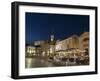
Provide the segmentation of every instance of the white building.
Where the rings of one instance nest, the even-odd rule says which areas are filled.
[[[36,50],[34,46],[27,46],[26,48],[26,52],[27,56],[31,56],[36,54]]]
[[[37,46],[43,44],[45,42],[42,40],[38,41],[34,41],[34,45]]]

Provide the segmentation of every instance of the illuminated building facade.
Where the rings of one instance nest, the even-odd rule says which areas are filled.
[[[49,45],[49,41],[43,41],[45,42],[41,44],[42,54],[43,55],[47,55],[49,52],[50,46]]]
[[[72,35],[72,36],[60,41],[56,42],[55,49],[56,52],[62,54],[67,54],[65,55],[70,54],[80,55],[85,54],[86,50],[88,51],[89,49],[89,32],[84,32],[83,34],[79,36],[75,35]],[[70,51],[69,52],[69,50],[70,50]]]
[[[27,46],[26,49],[26,56],[34,56],[36,53],[36,48],[33,46]]]
[[[89,54],[89,32],[84,32],[80,37],[80,49],[84,50],[88,53],[86,54]]]
[[[79,53],[81,54],[87,51],[88,52],[89,48],[89,32],[85,32],[79,36],[75,35],[73,35],[69,37],[62,40],[54,40],[54,35],[52,34],[51,33],[50,40],[35,41],[34,42],[34,46],[28,46],[26,47],[27,51],[25,51],[29,54],[38,55],[42,56],[41,55],[45,56],[43,55],[47,56],[51,56],[57,54],[63,55],[64,53],[64,55]],[[88,54],[90,53],[86,53]]]
[[[89,32],[84,32],[80,37],[80,43],[81,49],[89,49]]]
[[[80,48],[79,45],[79,37],[76,35],[74,35],[70,37],[60,41],[56,43],[56,51],[63,50],[65,50],[73,48]]]

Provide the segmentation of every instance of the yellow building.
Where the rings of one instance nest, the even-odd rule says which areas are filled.
[[[65,50],[73,48],[79,48],[80,47],[79,44],[79,37],[76,35],[74,35],[70,37],[60,41],[56,43],[56,51],[63,50]]]
[[[67,38],[67,45],[68,49],[75,48],[79,48],[80,47],[79,44],[79,37],[76,35],[72,35],[71,37]]]
[[[85,53],[83,54],[88,55],[89,55],[89,32],[85,32],[81,35],[80,36],[80,49],[85,51]]]
[[[56,47],[55,45],[56,49],[56,53],[60,55],[60,56],[64,55],[62,56],[68,56],[69,55],[79,53],[76,51],[80,48],[79,43],[79,37],[76,35],[72,35],[72,36],[60,41],[56,42]]]
[[[49,42],[47,41],[43,41],[45,42],[41,44],[42,53],[43,55],[47,55],[49,53],[50,49]]]
[[[85,50],[86,48],[88,51],[89,47],[89,32],[84,32],[80,37],[80,48]]]

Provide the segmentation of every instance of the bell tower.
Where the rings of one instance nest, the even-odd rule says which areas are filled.
[[[52,33],[51,37],[51,41],[54,41],[54,35]]]
[[[54,33],[52,28],[50,38],[51,42],[55,41],[54,40]]]
[[[55,50],[55,44],[54,33],[52,29],[50,37],[50,53],[54,54]]]

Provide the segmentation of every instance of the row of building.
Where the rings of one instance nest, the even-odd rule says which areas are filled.
[[[26,46],[26,56],[30,56],[28,55],[33,56],[31,55],[35,56],[34,55],[46,56],[44,55],[48,56],[52,56],[57,54],[61,56],[62,55],[66,55],[64,56],[69,55],[70,55],[74,53],[75,54],[79,55],[83,54],[87,54],[88,56],[89,52],[88,54],[89,50],[88,52],[89,48],[89,32],[85,32],[83,33],[79,36],[77,35],[73,35],[69,37],[62,40],[55,40],[54,35],[51,35],[51,36],[50,40],[35,41],[34,42],[34,43],[35,44],[31,45]]]

